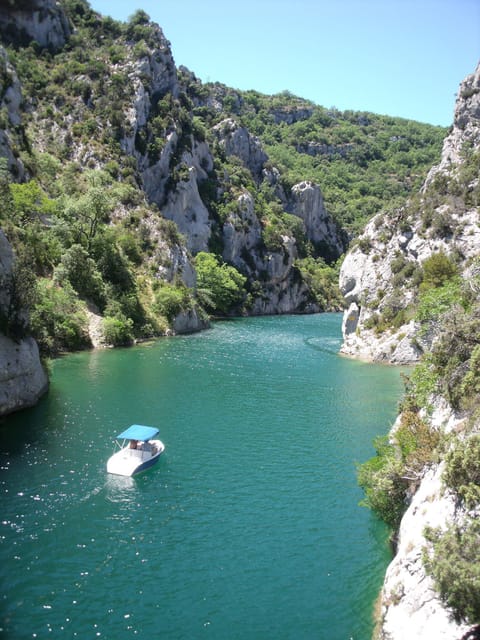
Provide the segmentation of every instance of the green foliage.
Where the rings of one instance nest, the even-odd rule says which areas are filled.
[[[440,287],[453,278],[457,274],[458,270],[454,262],[444,252],[441,252],[433,254],[422,263],[423,271],[423,282],[420,288],[426,289],[434,287]]]
[[[473,347],[469,361],[468,369],[460,385],[460,393],[462,398],[469,398],[480,397],[480,344]]]
[[[401,413],[400,424],[394,435],[395,442],[399,449],[402,462],[404,466],[404,477],[406,477],[411,481],[416,482],[421,476],[425,467],[436,461],[442,442],[442,438],[440,432],[429,425],[426,420],[422,419],[417,411],[406,410]]]
[[[457,622],[466,622],[472,625],[480,623],[480,522],[476,520],[469,520],[464,526],[452,525],[445,531],[438,529],[428,529],[425,533],[432,546],[431,552],[424,550],[423,558],[426,569],[433,578],[436,588],[444,602],[452,611]]]
[[[459,278],[445,281],[433,287],[423,287],[419,296],[416,314],[416,320],[426,324],[437,321],[439,318],[453,307],[461,300],[461,290],[462,284]]]
[[[366,494],[361,504],[375,511],[379,517],[392,527],[397,527],[406,508],[406,494],[409,484],[402,476],[403,467],[401,461],[396,455],[395,447],[385,437],[375,439],[376,456],[372,458],[358,467],[358,482]]]
[[[338,282],[340,267],[339,263],[332,266],[327,265],[323,259],[308,257],[296,261],[296,266],[300,271],[302,275],[302,279],[305,281],[313,295],[314,299],[317,303],[322,311],[343,309],[344,304],[344,300],[338,286]]]
[[[31,313],[31,325],[32,333],[38,343],[42,353],[52,356],[64,351],[81,349],[90,346],[87,328],[87,316],[74,291],[68,284],[64,287],[57,286],[51,280],[44,278],[39,278],[37,288],[37,302]]]
[[[13,264],[12,273],[2,281],[0,283],[7,300],[7,305],[0,310],[0,330],[6,335],[14,339],[19,339],[25,336],[28,330],[28,317],[25,312],[36,300],[37,291],[35,275],[31,268],[32,260],[32,253],[28,247],[20,246]]]
[[[122,314],[114,316],[106,316],[103,321],[103,336],[107,344],[115,346],[127,346],[132,344],[134,338],[133,333],[133,321]]]
[[[226,315],[237,309],[245,297],[245,286],[246,278],[242,275],[233,267],[225,264],[221,264],[215,255],[201,252],[196,255],[195,264],[197,275],[197,287],[199,292],[203,292],[204,296],[204,300],[208,300],[207,309],[212,313]]]
[[[134,289],[134,278],[127,258],[119,248],[117,241],[116,233],[107,229],[104,233],[98,234],[92,242],[91,252],[97,268],[101,275],[104,282],[106,281],[112,284],[118,292],[127,292]]]
[[[177,285],[173,284],[164,283],[159,288],[155,296],[155,307],[158,313],[166,318],[171,323],[179,313],[190,310],[194,305],[192,296],[190,290],[182,284]]]
[[[88,187],[87,193],[64,200],[63,216],[73,228],[77,238],[77,242],[85,245],[87,251],[90,251],[94,239],[102,223],[108,222],[108,217],[111,207],[111,203],[105,189],[102,185]]]
[[[273,164],[280,169],[284,186],[288,189],[294,184],[306,179],[321,185],[327,208],[343,226],[358,231],[367,219],[383,208],[392,208],[406,200],[411,191],[419,187],[426,173],[438,158],[446,131],[442,128],[365,112],[329,110],[287,93],[271,96],[265,96],[256,92],[234,92],[224,88],[224,93],[217,92],[216,97],[223,100],[224,109],[239,117],[244,125],[261,139]],[[211,86],[213,93],[217,87]]]
[[[430,403],[432,395],[439,390],[440,382],[440,375],[436,368],[431,355],[426,354],[419,363],[415,367],[408,379],[407,392],[408,402],[413,403],[414,406],[419,407],[430,408]]]
[[[466,310],[458,305],[443,317],[442,332],[432,348],[432,361],[441,379],[441,388],[448,400],[454,408],[471,408],[478,403],[478,397],[475,393],[475,387],[478,376],[478,346],[480,342],[480,303],[476,304]]]
[[[460,498],[470,507],[480,504],[480,435],[472,435],[466,439],[457,441],[454,446],[447,454],[445,460],[445,467],[443,479],[447,487],[455,491]]]
[[[436,459],[441,442],[440,434],[431,428],[415,411],[407,410],[402,413],[400,424],[391,437],[380,438],[375,441],[376,456],[372,458],[358,467],[358,482],[365,492],[365,498],[362,504],[374,510],[386,523],[395,528],[399,525],[402,516],[408,505],[408,496],[414,486],[418,485],[424,469]]]
[[[55,212],[55,203],[49,199],[36,181],[33,180],[27,183],[19,184],[14,183],[10,184],[10,188],[13,205],[13,220],[20,225],[24,225],[31,220],[38,219],[41,215],[50,216]]]
[[[89,255],[87,251],[80,245],[74,243],[65,253],[62,257],[60,264],[56,267],[54,275],[54,280],[60,284],[68,282],[79,295],[80,297],[93,301],[100,309],[104,308],[106,302],[105,287],[101,276],[94,261]]]

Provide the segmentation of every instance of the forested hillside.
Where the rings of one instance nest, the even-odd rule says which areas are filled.
[[[36,1],[1,9],[0,22],[2,41],[0,105],[2,171],[0,224],[17,255],[13,277],[5,285],[11,292],[9,309],[2,310],[2,331],[14,337],[31,330],[45,354],[97,344],[128,344],[137,339],[204,328],[210,315],[314,312],[342,308],[337,265],[353,234],[379,209],[392,207],[417,187],[438,155],[445,129],[375,114],[328,110],[286,93],[269,97],[253,91],[240,92],[218,84],[202,84],[189,69],[176,69],[169,41],[143,11],[136,11],[126,24],[96,14],[84,0]],[[30,326],[14,312],[30,306]]]
[[[189,90],[195,99],[195,95],[205,96],[198,104],[222,105],[222,112],[229,113],[240,121],[250,132],[259,137],[271,161],[280,171],[282,184],[287,190],[302,180],[310,180],[320,185],[328,211],[342,227],[355,234],[362,229],[368,219],[380,210],[389,209],[404,203],[406,197],[421,186],[427,170],[438,160],[442,142],[446,134],[445,129],[409,120],[366,112],[340,111],[334,107],[328,109],[286,92],[272,96],[263,95],[255,91],[239,92],[216,83],[198,87],[190,85]],[[194,111],[210,122],[211,115],[200,105]]]

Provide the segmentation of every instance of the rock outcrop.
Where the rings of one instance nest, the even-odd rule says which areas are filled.
[[[55,0],[15,0],[15,2],[5,2],[0,5],[0,32],[2,39],[6,42],[22,43],[27,45],[31,42],[36,42],[40,47],[48,48],[55,51],[63,47],[71,34],[72,30],[69,21],[61,4]]]
[[[298,248],[292,233],[284,233],[278,239],[277,246],[272,248],[265,245],[263,223],[256,213],[254,196],[245,189],[237,198],[237,207],[230,210],[222,227],[223,259],[233,265],[251,281],[256,281],[256,295],[250,307],[250,313],[259,315],[295,312],[316,312],[320,310],[295,268],[294,264],[298,256]],[[219,123],[214,129],[218,143],[227,157],[233,156],[241,161],[258,183],[266,182],[279,200],[285,211],[301,219],[305,236],[327,260],[338,258],[346,248],[346,239],[325,209],[320,188],[311,182],[303,182],[293,186],[290,194],[286,195],[280,183],[278,170],[270,166],[268,157],[259,141],[231,118]]]
[[[224,151],[227,156],[237,156],[249,170],[257,181],[261,179],[264,166],[268,159],[268,157],[264,151],[259,140],[248,132],[248,130],[241,126],[231,118],[224,120],[214,127],[213,131],[219,141],[220,146]]]
[[[455,258],[461,272],[466,273],[472,261],[480,252],[479,208],[476,194],[479,189],[478,172],[471,174],[466,169],[471,153],[478,153],[480,146],[480,67],[461,84],[457,100],[453,130],[445,141],[440,164],[431,170],[418,197],[392,214],[379,214],[372,219],[343,262],[340,277],[340,288],[349,305],[344,317],[342,352],[348,355],[374,361],[404,364],[415,363],[434,338],[432,332],[425,343],[418,339],[418,325],[407,315],[416,291],[415,277],[420,273],[424,261],[434,254],[442,253]]]
[[[431,545],[424,535],[427,527],[444,530],[452,523],[463,524],[467,515],[464,507],[460,506],[457,497],[445,488],[442,476],[445,467],[443,462],[433,465],[427,470],[401,521],[395,555],[387,570],[381,595],[380,623],[378,636],[379,640],[424,640],[431,637],[440,640],[460,640],[468,635],[471,625],[456,622],[451,612],[440,598],[434,587],[432,577],[426,572],[423,557],[424,553]],[[461,430],[466,418],[451,409],[446,401],[439,396],[432,400],[433,411],[428,419],[433,428],[449,435]]]
[[[48,389],[48,379],[40,361],[37,344],[30,336],[14,339],[0,332],[0,417],[17,410],[33,406]],[[26,311],[21,309],[12,309],[12,280],[14,276],[15,260],[12,249],[3,232],[0,229],[0,318],[6,326],[12,313],[24,320]]]
[[[175,222],[180,232],[185,236],[188,249],[194,254],[199,252],[208,250],[208,244],[211,232],[210,226],[209,213],[202,200],[198,191],[197,172],[194,166],[188,167],[188,179],[182,180],[176,185],[176,189],[169,195],[168,200],[162,211],[163,214],[166,218]]]
[[[338,258],[345,250],[347,245],[347,239],[345,234],[341,233],[326,210],[320,188],[308,180],[292,186],[290,200],[287,210],[302,219],[304,224],[307,238],[316,246],[322,248],[324,257],[334,259]]]
[[[24,174],[24,167],[22,162],[19,158],[16,150],[19,134],[22,135],[23,130],[22,128],[21,107],[22,99],[21,86],[14,68],[10,63],[6,52],[4,48],[0,46],[0,109],[6,114],[7,120],[0,132],[0,157],[5,158],[7,163],[7,167],[10,172],[19,179],[22,179]]]

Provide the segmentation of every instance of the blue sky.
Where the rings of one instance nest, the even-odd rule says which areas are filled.
[[[480,0],[298,0],[206,0],[114,0],[90,0],[91,7],[103,14],[124,21],[138,9],[144,9],[159,24],[170,41],[176,65],[185,65],[203,81],[218,81],[238,89],[252,89],[269,94],[286,90],[326,107],[369,111],[448,126],[452,123],[455,95],[462,79],[474,70],[480,59]]]

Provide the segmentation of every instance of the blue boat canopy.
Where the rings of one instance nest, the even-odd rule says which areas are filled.
[[[159,430],[155,427],[139,425],[132,425],[116,437],[119,439],[126,439],[142,441],[146,441],[152,438],[159,433]]]

